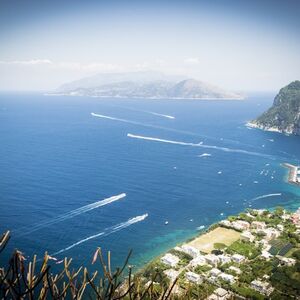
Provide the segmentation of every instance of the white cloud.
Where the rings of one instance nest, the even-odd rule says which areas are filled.
[[[44,65],[42,64],[51,65],[54,63],[51,60],[47,59],[33,59],[31,60],[25,60],[21,61],[17,60],[11,61],[0,61],[0,64],[13,65]]]
[[[64,61],[56,62],[52,61],[48,59],[32,59],[30,60],[22,60],[4,61],[0,61],[0,64],[10,66],[8,65],[19,66],[37,66],[37,65],[49,67],[59,69],[61,69],[73,71],[92,72],[97,71],[119,71],[123,69],[123,67],[119,65],[115,64],[110,64],[97,62],[87,63],[85,64],[77,62],[62,62]]]
[[[196,65],[200,63],[199,58],[195,57],[190,57],[192,58],[186,58],[184,61],[185,64],[192,64]]]

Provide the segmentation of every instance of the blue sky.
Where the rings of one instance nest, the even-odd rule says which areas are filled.
[[[233,90],[277,90],[282,86],[295,79],[300,79],[300,40],[299,36],[300,20],[300,1],[292,0],[281,0],[239,1],[235,0],[179,1],[135,1],[47,0],[31,1],[0,0],[0,90],[43,90],[52,89],[65,82],[101,72],[116,72],[146,70],[158,70],[168,73],[183,74]]]

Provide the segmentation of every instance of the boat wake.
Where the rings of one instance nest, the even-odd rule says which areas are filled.
[[[209,157],[212,155],[208,153],[204,153],[200,155],[197,156],[200,157]]]
[[[203,144],[203,142],[198,143],[194,143],[177,141],[163,139],[152,137],[151,137],[136,135],[129,133],[126,136],[132,138],[145,140],[159,142],[165,143],[172,144],[187,146],[198,147],[212,149],[223,151],[225,152],[238,153],[256,156],[262,157],[270,159],[274,159],[274,157],[273,156],[261,153],[248,151],[240,149],[235,149],[210,145]]]
[[[154,112],[148,111],[143,111],[146,113],[152,114],[153,115],[162,117],[170,119],[175,119],[175,117],[170,115],[162,114]]]
[[[19,236],[21,236],[26,235],[41,229],[49,226],[63,221],[74,217],[95,209],[109,204],[122,199],[122,198],[126,197],[126,193],[123,193],[118,195],[107,198],[103,200],[97,201],[88,205],[83,206],[79,208],[58,216],[51,219],[50,220],[38,223],[32,226],[28,229],[22,230],[22,231]]]
[[[275,193],[271,194],[268,194],[256,197],[250,200],[250,201],[254,201],[257,200],[271,197],[282,196],[282,193]]]
[[[83,239],[75,243],[52,254],[50,255],[52,256],[60,254],[73,248],[79,245],[88,241],[103,236],[101,237],[107,236],[121,230],[126,228],[136,223],[140,222],[144,220],[148,217],[148,213],[142,215],[134,217],[125,222],[120,223],[111,227],[105,229],[101,232],[90,236]]]
[[[91,115],[95,117],[112,120],[115,121],[136,125],[148,128],[152,128],[166,131],[171,132],[173,132],[187,135],[199,137],[212,140],[219,141],[217,138],[196,133],[188,131],[175,129],[167,127],[156,125],[149,124],[136,121],[129,120],[105,115],[99,114],[92,112]],[[237,141],[229,139],[222,139],[222,141],[234,144],[238,144],[241,145],[241,143]],[[173,116],[165,115],[163,116],[167,116],[171,118]],[[163,114],[158,114],[161,115]]]

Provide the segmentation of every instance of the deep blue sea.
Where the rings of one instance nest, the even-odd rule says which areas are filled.
[[[0,231],[11,230],[12,237],[5,255],[0,258],[5,261],[11,249],[20,248],[28,257],[36,252],[40,258],[46,250],[60,259],[66,256],[73,257],[73,265],[90,264],[95,249],[99,246],[105,251],[111,250],[114,266],[121,264],[129,250],[133,248],[132,265],[141,266],[160,253],[199,233],[199,226],[207,226],[229,215],[238,213],[249,207],[256,208],[273,208],[279,205],[294,209],[300,206],[300,189],[286,183],[287,170],[279,165],[285,162],[300,164],[300,137],[288,136],[247,128],[243,125],[248,120],[254,118],[272,104],[274,94],[251,95],[246,101],[211,101],[102,99],[85,97],[47,96],[40,94],[21,93],[17,94],[7,93],[0,95]],[[98,202],[125,192],[127,196],[115,201]],[[111,118],[91,116],[91,112]],[[157,114],[172,115],[173,119]]]

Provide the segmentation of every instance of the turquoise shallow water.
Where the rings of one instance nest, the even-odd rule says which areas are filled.
[[[300,206],[300,189],[285,182],[286,170],[279,165],[286,161],[296,164],[300,161],[300,137],[288,137],[280,134],[247,129],[243,124],[258,115],[270,105],[274,95],[268,94],[251,96],[247,101],[191,101],[108,99],[65,97],[52,97],[35,94],[0,94],[0,191],[0,231],[13,230],[9,250],[19,246],[30,257],[34,252],[41,256],[46,249],[50,253],[60,252],[56,257],[73,256],[75,265],[89,263],[97,245],[112,251],[114,265],[120,264],[130,249],[134,250],[131,262],[139,267],[155,256],[198,233],[198,226],[207,226],[229,215],[237,213],[248,207],[263,208],[272,208],[279,205],[294,209]],[[98,201],[126,192],[126,197],[98,207]],[[110,119],[92,116],[91,112],[110,117]],[[176,117],[172,119],[153,114],[153,112]],[[199,157],[205,153],[211,155]],[[168,219],[169,225],[163,225]]]

